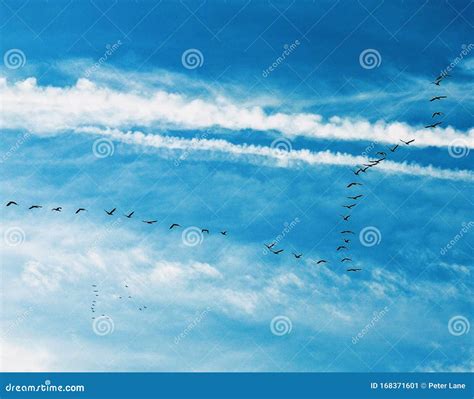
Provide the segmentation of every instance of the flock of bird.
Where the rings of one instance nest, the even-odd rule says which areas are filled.
[[[118,208],[114,208],[110,210],[103,209],[108,216],[114,216],[117,209]],[[6,207],[15,206],[20,206],[16,201],[9,201],[6,203]],[[122,215],[130,220],[136,212],[132,211]],[[43,205],[32,205],[28,207],[28,210],[39,209],[43,208]],[[142,220],[143,223],[150,225],[154,224],[158,222],[158,220]],[[61,206],[51,208],[51,211],[56,212],[63,212],[63,207]],[[169,226],[169,230],[171,230],[182,227],[177,223],[173,223]],[[82,212],[87,212],[88,210],[84,208],[79,208],[73,213],[78,214]],[[206,228],[202,228],[201,233],[210,234],[210,230]],[[227,230],[223,230],[219,233],[224,236],[227,236],[228,232]]]
[[[358,178],[387,159],[389,153],[395,153],[401,144],[386,147],[385,151],[381,150],[376,152],[374,159],[369,159],[368,162],[357,166],[353,173]],[[355,234],[353,230],[348,228],[340,231],[340,241],[336,248],[336,254],[345,254],[339,257],[339,262],[344,264],[348,262],[352,262],[352,258],[348,253],[350,250],[351,236]],[[351,200],[350,202],[341,206],[348,211],[341,215],[343,224],[351,222],[353,208],[359,205],[360,201],[365,195],[359,192],[352,195],[347,195],[346,199]],[[274,241],[273,242],[264,244],[268,251],[275,255],[279,255],[285,252],[283,248],[276,248],[278,242]],[[346,185],[346,189],[352,191],[364,185],[359,181],[351,181]],[[432,83],[437,86],[440,86],[441,82],[450,75],[443,73],[436,78]],[[435,95],[428,101],[432,102],[442,100],[448,97],[444,95]],[[436,121],[424,127],[432,129],[437,127],[443,123],[443,121]],[[322,259],[314,260],[310,260],[317,265],[322,265],[330,262],[326,259]],[[158,221],[154,219],[146,219],[141,222],[150,225],[157,223]],[[103,209],[108,216],[114,216],[117,208],[109,210]],[[408,146],[416,140],[414,139],[404,140],[400,139],[400,142]],[[441,117],[445,113],[437,111],[432,113],[432,118]],[[51,211],[56,212],[63,212],[63,206],[52,207]],[[130,220],[135,214],[134,210],[130,212],[122,215]],[[300,259],[303,257],[303,253],[292,252],[293,258]],[[12,201],[6,202],[6,207],[15,206],[19,206],[18,202]],[[181,224],[173,223],[169,226],[169,230],[180,228]],[[27,209],[31,210],[44,208],[42,205],[32,205]],[[361,268],[346,268],[347,272],[358,272],[362,270]],[[81,207],[75,210],[75,214],[88,211]],[[96,300],[93,300],[91,307],[92,312],[95,312]],[[211,234],[208,228],[202,228],[201,233]],[[220,234],[227,237],[227,230],[221,230]],[[94,293],[98,296],[98,290],[94,289]],[[141,310],[146,309],[146,305],[138,309]],[[92,286],[96,289],[96,284]],[[118,299],[123,299],[120,295]]]
[[[94,296],[94,298],[91,303],[90,309],[92,314],[93,314],[92,319],[95,319],[96,317],[94,314],[96,313],[100,295],[99,294],[98,284],[92,284],[92,292]],[[125,299],[125,300],[129,299],[128,300],[132,299],[132,296],[127,293],[126,295],[116,295],[116,299],[121,300]],[[148,308],[147,307],[146,305],[142,305],[138,307],[139,312],[140,311],[144,311]],[[127,291],[130,287],[126,284],[124,284],[124,287]],[[107,314],[102,314],[101,317],[109,317],[105,315]]]

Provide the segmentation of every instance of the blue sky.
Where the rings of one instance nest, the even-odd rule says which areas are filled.
[[[432,2],[204,2],[2,2],[0,15],[2,64],[0,70],[2,201],[16,200],[20,205],[2,208],[2,370],[257,371],[472,371],[472,334],[469,329],[472,318],[473,183],[472,158],[474,143],[473,111],[472,4],[466,1]],[[348,253],[359,273],[348,273],[336,248],[342,244],[340,230],[353,229]],[[359,178],[353,175],[356,166],[375,158],[378,151],[388,152],[388,158]],[[441,128],[425,129],[434,111],[443,111]],[[263,244],[275,241],[285,250],[280,256],[267,252]],[[192,247],[182,233],[196,228],[199,244]],[[347,196],[364,194],[354,209],[346,212]],[[430,82],[448,68],[450,75],[437,86]],[[197,59],[197,67],[184,57],[188,49]],[[434,95],[447,95],[447,100],[428,102]],[[362,182],[363,186],[346,188],[350,181]],[[171,223],[181,223],[180,229],[168,231]],[[43,205],[43,209],[27,210],[31,204]],[[398,140],[416,139],[409,147]],[[398,143],[400,147],[392,154],[387,148]],[[318,259],[328,259],[327,265],[316,266]],[[103,211],[118,208],[113,217]],[[61,214],[49,209],[62,205]],[[133,219],[122,217],[133,209]],[[89,211],[75,215],[80,206]],[[340,216],[351,213],[349,223]],[[158,220],[151,226],[141,221]],[[296,260],[291,252],[304,254]],[[198,233],[208,227],[210,235]]]

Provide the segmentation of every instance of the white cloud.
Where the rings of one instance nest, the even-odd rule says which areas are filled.
[[[311,138],[349,141],[364,140],[385,143],[395,143],[402,139],[416,138],[413,146],[429,146],[446,147],[455,140],[461,140],[466,147],[474,149],[474,128],[464,133],[449,127],[436,130],[416,129],[404,123],[386,123],[382,121],[373,124],[364,120],[354,120],[335,116],[326,121],[320,115],[307,113],[269,113],[259,106],[251,106],[240,104],[228,98],[220,96],[213,100],[197,98],[160,89],[126,89],[120,90],[82,78],[72,87],[39,86],[35,78],[30,78],[11,84],[4,78],[0,78],[0,95],[2,99],[2,113],[0,121],[0,128],[25,129],[41,134],[55,133],[84,126],[99,126],[122,129],[132,128],[136,126],[181,129],[227,129],[233,131],[247,129],[263,132],[277,131],[289,137],[304,136]]]
[[[287,167],[301,163],[312,165],[334,165],[351,167],[367,162],[367,158],[360,156],[355,156],[345,153],[333,153],[329,151],[313,152],[306,149],[292,151],[288,152],[269,147],[246,144],[234,144],[222,139],[189,139],[177,137],[169,137],[151,134],[145,134],[139,131],[133,131],[123,132],[116,129],[103,129],[92,127],[84,127],[75,131],[79,133],[99,134],[124,143],[159,149],[176,150],[189,152],[200,151],[207,151],[213,154],[225,154],[228,161],[230,155],[236,158],[244,156],[270,159],[276,166]],[[474,181],[474,175],[471,171],[442,169],[431,166],[422,166],[417,164],[399,163],[387,160],[378,165],[376,169],[394,173],[400,173],[409,175],[424,176],[442,179],[463,180]],[[205,158],[212,159],[210,156]]]

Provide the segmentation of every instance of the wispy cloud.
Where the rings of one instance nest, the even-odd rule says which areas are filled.
[[[403,139],[416,138],[414,146],[426,146],[447,147],[455,140],[462,142],[464,147],[474,148],[474,129],[462,132],[449,126],[443,129],[431,130],[413,127],[401,122],[388,123],[381,121],[375,123],[335,116],[326,120],[320,115],[309,113],[271,113],[259,106],[246,106],[223,96],[212,99],[203,99],[160,89],[155,90],[117,89],[82,78],[71,87],[39,86],[35,78],[29,78],[12,84],[2,77],[0,82],[3,110],[0,122],[1,128],[24,129],[39,133],[53,133],[88,125],[124,129],[133,128],[137,126],[152,127],[159,129],[182,129],[187,130],[212,128],[217,130],[235,131],[249,129],[259,132],[279,132],[289,137],[303,136],[308,138],[349,141],[365,140],[386,143],[393,143]]]
[[[311,165],[332,165],[352,167],[367,162],[367,158],[360,156],[356,156],[345,153],[335,153],[328,151],[313,152],[308,149],[284,151],[272,147],[246,144],[236,144],[220,139],[190,139],[179,137],[171,137],[144,133],[139,131],[129,131],[125,132],[115,129],[102,129],[94,127],[85,127],[74,130],[78,133],[82,133],[102,135],[114,140],[129,144],[165,150],[190,151],[206,151],[210,153],[211,157],[205,157],[212,160],[212,155],[225,154],[241,160],[248,159],[252,160],[257,159],[270,161],[271,165],[282,167],[294,167],[301,163]],[[399,163],[387,160],[381,163],[376,167],[381,171],[393,173],[398,173],[443,179],[462,180],[470,181],[474,180],[474,173],[468,170],[457,170],[443,169],[431,166],[422,166],[415,163]]]

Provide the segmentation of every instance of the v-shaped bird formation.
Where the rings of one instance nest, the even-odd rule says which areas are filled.
[[[339,215],[341,219],[339,222],[349,226],[353,219],[353,211],[359,206],[365,195],[361,191],[363,184],[360,178],[370,170],[386,160],[390,153],[395,153],[399,148],[401,144],[396,144],[383,149],[378,150],[375,154],[374,159],[368,159],[367,162],[357,166],[352,172],[355,177],[345,185],[347,192],[344,203],[340,206],[347,211]],[[340,242],[336,245],[335,252],[340,263],[344,264],[348,262],[354,262],[350,253],[352,238],[355,234],[354,230],[348,227],[340,230]],[[278,242],[264,243],[267,250],[275,255],[281,255],[285,250],[282,248],[276,248]],[[448,73],[443,73],[436,78],[432,83],[437,86],[440,87],[445,78],[449,77]],[[311,259],[311,262],[317,265],[327,265],[331,263],[328,259],[321,259],[315,260]],[[425,126],[425,128],[433,129],[441,125],[443,121],[438,120]],[[117,208],[115,207],[109,210],[104,209],[105,214],[111,217],[116,216]],[[440,101],[448,97],[444,95],[435,95],[428,101],[433,102]],[[408,146],[414,142],[415,138],[399,139],[403,145]],[[153,225],[159,221],[155,219],[141,219],[141,222],[149,225]],[[125,218],[130,219],[135,218],[135,211],[131,210],[123,214]],[[63,213],[63,206],[56,206],[51,208],[51,212]],[[17,207],[20,205],[15,201],[11,200],[6,203],[5,207]],[[28,207],[30,211],[42,209],[43,205],[34,204]],[[181,224],[177,223],[172,223],[167,230],[173,230],[181,228]],[[89,211],[81,206],[73,212],[77,215]],[[441,111],[436,111],[432,113],[432,119],[440,117],[445,114]],[[291,252],[294,259],[299,260],[303,257],[303,253]],[[347,272],[358,272],[363,269],[351,267],[346,269]],[[201,228],[201,234],[210,234],[209,228]],[[227,236],[228,230],[219,230],[220,235]],[[95,310],[95,299],[90,309]],[[146,308],[144,305],[140,310]]]

